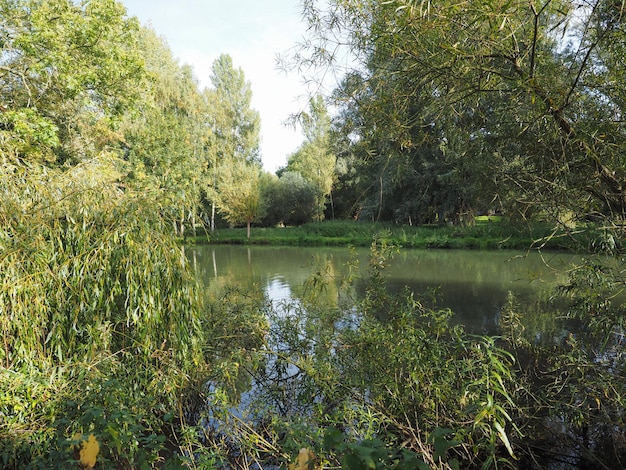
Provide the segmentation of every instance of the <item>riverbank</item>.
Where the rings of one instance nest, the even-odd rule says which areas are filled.
[[[381,237],[398,246],[408,248],[435,249],[483,249],[487,250],[514,249],[518,250],[533,249],[576,251],[589,246],[595,236],[592,231],[560,232],[547,224],[522,225],[514,225],[498,217],[478,217],[472,226],[416,226],[350,221],[328,221],[306,224],[299,227],[278,227],[266,228],[254,227],[248,240],[245,228],[218,229],[211,233],[198,231],[195,236],[185,238],[186,243],[237,244],[302,246],[346,246],[365,247],[370,245],[374,237]]]

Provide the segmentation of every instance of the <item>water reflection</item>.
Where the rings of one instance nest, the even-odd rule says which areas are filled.
[[[269,279],[266,287],[265,292],[268,298],[274,303],[289,300],[291,297],[291,290],[289,284],[285,280],[283,276],[278,276],[272,279]]]
[[[540,328],[548,326],[533,316],[533,312],[544,312],[555,285],[566,281],[565,268],[580,259],[576,256],[565,254],[540,255],[536,253],[426,250],[402,250],[395,255],[388,269],[388,289],[398,292],[406,286],[426,304],[440,308],[450,308],[455,314],[453,322],[464,325],[468,332],[482,334],[497,334],[500,312],[509,292],[514,293],[522,312],[529,317],[524,322]],[[327,294],[336,302],[341,279],[348,274],[348,266],[352,260],[358,261],[360,275],[365,275],[370,252],[366,249],[329,248],[214,246],[194,246],[191,251],[196,262],[198,273],[208,294],[215,293],[225,285],[235,285],[263,290],[268,298],[275,303],[296,298],[312,275],[323,276],[328,283]],[[363,289],[363,282],[356,284],[357,293]],[[549,333],[539,330],[538,334]]]

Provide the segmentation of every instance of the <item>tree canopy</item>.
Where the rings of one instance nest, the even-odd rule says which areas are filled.
[[[309,101],[309,112],[300,113],[299,119],[305,138],[304,142],[297,151],[289,157],[286,171],[298,173],[315,188],[315,219],[319,221],[324,218],[326,199],[331,193],[335,176],[335,169],[336,159],[331,146],[331,121],[323,97],[318,95]]]
[[[365,197],[359,205],[367,212],[401,220],[459,219],[464,213],[493,208],[526,218],[539,213],[554,215],[571,212],[581,217],[594,213],[611,218],[623,216],[625,208],[623,146],[623,88],[616,85],[625,72],[622,57],[624,39],[623,4],[611,2],[548,1],[544,2],[429,2],[408,0],[345,2],[303,2],[303,15],[309,22],[310,36],[294,57],[296,65],[335,67],[346,63],[340,50],[350,54],[352,66],[333,95],[339,111],[336,122],[344,139],[343,158],[356,158],[361,180],[356,191]]]

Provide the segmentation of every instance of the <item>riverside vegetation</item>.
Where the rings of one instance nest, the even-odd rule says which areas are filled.
[[[436,249],[541,250],[588,252],[603,248],[602,244],[610,243],[614,248],[619,248],[620,240],[612,238],[611,231],[592,223],[580,225],[575,229],[538,221],[525,224],[513,223],[500,216],[477,216],[471,225],[433,225],[411,226],[388,223],[341,221],[310,222],[301,226],[281,227],[263,227],[255,228],[249,237],[245,228],[222,228],[211,233],[203,229],[197,230],[195,235],[185,236],[184,243],[190,243],[283,245],[298,246],[344,246],[369,247],[376,234],[386,232],[387,240],[402,248]]]
[[[301,301],[279,306],[268,304],[261,292],[232,287],[213,300],[200,297],[180,247],[162,233],[169,229],[150,203],[138,195],[104,192],[97,179],[51,207],[44,198],[61,190],[63,182],[41,174],[42,186],[35,188],[32,174],[28,184],[13,186],[11,207],[12,235],[3,237],[4,305],[2,332],[3,355],[1,460],[6,468],[70,467],[80,461],[75,449],[92,434],[99,442],[98,464],[102,467],[247,468],[253,465],[288,465],[305,447],[317,467],[340,465],[344,468],[411,468],[532,467],[534,461],[599,462],[612,468],[621,462],[624,384],[619,338],[612,336],[615,314],[606,293],[616,287],[595,269],[577,271],[567,292],[587,327],[561,344],[539,344],[524,335],[523,322],[512,298],[502,313],[502,338],[476,337],[448,324],[451,311],[427,309],[411,292],[393,296],[385,290],[384,269],[393,252],[383,234],[373,243],[365,296],[356,300],[348,277],[335,301],[322,294],[331,280],[322,268],[304,285]],[[21,195],[36,190],[47,210],[43,214],[17,208]],[[255,392],[241,409],[242,395],[254,384]],[[100,168],[90,168],[94,175],[107,174]]]
[[[224,345],[228,359],[211,381],[206,408],[200,413],[208,424],[207,441],[223,451],[223,463],[234,468],[248,468],[254,464],[284,466],[295,459],[301,449],[308,449],[313,468],[545,468],[549,467],[622,468],[624,455],[623,436],[623,358],[620,335],[615,336],[616,309],[608,299],[616,284],[598,282],[600,265],[574,270],[570,284],[558,291],[567,308],[545,312],[543,331],[549,339],[570,330],[561,341],[541,341],[524,327],[524,317],[511,294],[501,313],[499,337],[474,336],[449,323],[453,311],[426,307],[431,299],[406,291],[392,296],[385,287],[385,269],[395,250],[382,236],[373,244],[364,292],[356,298],[355,279],[348,275],[337,292],[335,275],[322,265],[291,300],[277,305],[266,304],[261,312],[251,307],[254,294],[263,306],[263,292],[231,288],[215,303],[218,310],[227,303],[229,315],[237,324],[259,325],[257,331],[241,330],[246,344],[233,355],[233,342]],[[236,329],[218,336],[233,340]],[[596,315],[581,314],[589,308],[596,308]]]
[[[626,466],[623,239],[626,208],[624,102],[625,3],[618,1],[419,2],[414,0],[300,2],[309,37],[292,51],[295,70],[331,69],[340,55],[328,52],[347,45],[355,64],[329,98],[338,113],[331,119],[321,97],[311,97],[308,110],[297,116],[306,138],[276,176],[261,172],[258,113],[251,108],[251,85],[226,54],[214,61],[210,88],[201,91],[190,67],[180,65],[158,33],[128,17],[122,3],[111,0],[0,0],[0,457],[0,465],[6,469],[73,468],[363,468],[622,468]],[[385,289],[385,268],[396,246],[572,248],[590,253],[569,271],[569,282],[553,294],[562,301],[545,311],[546,331],[566,332],[553,342],[540,342],[524,328],[525,317],[512,295],[501,313],[499,338],[470,335],[449,322],[451,311],[428,307],[418,293],[392,294]],[[370,270],[363,281],[349,275],[329,301],[332,274],[321,266],[293,301],[274,306],[254,287],[231,286],[214,298],[204,297],[179,240],[203,220],[211,241],[236,241],[219,224],[243,225],[252,242],[251,224],[312,226],[266,230],[263,242],[371,245]],[[504,213],[502,220],[472,222],[477,211]],[[385,225],[344,221],[356,218]],[[344,222],[321,222],[335,215]]]

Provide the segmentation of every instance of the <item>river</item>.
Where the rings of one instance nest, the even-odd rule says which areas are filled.
[[[500,312],[510,292],[514,294],[521,313],[529,316],[540,314],[542,307],[552,294],[555,286],[566,281],[565,269],[580,260],[579,256],[560,253],[541,254],[533,252],[453,250],[424,250],[402,249],[393,256],[387,271],[387,287],[395,292],[406,286],[420,298],[431,299],[434,295],[436,308],[450,308],[454,313],[453,322],[464,326],[468,332],[479,334],[498,334]],[[291,298],[300,286],[314,273],[322,269],[329,273],[337,285],[352,261],[357,259],[361,276],[366,272],[369,256],[369,249],[360,249],[317,247],[281,247],[222,245],[192,246],[188,251],[207,294],[215,292],[227,284],[254,286],[263,290],[270,301],[277,302]],[[540,325],[546,322],[528,317],[527,325]]]

